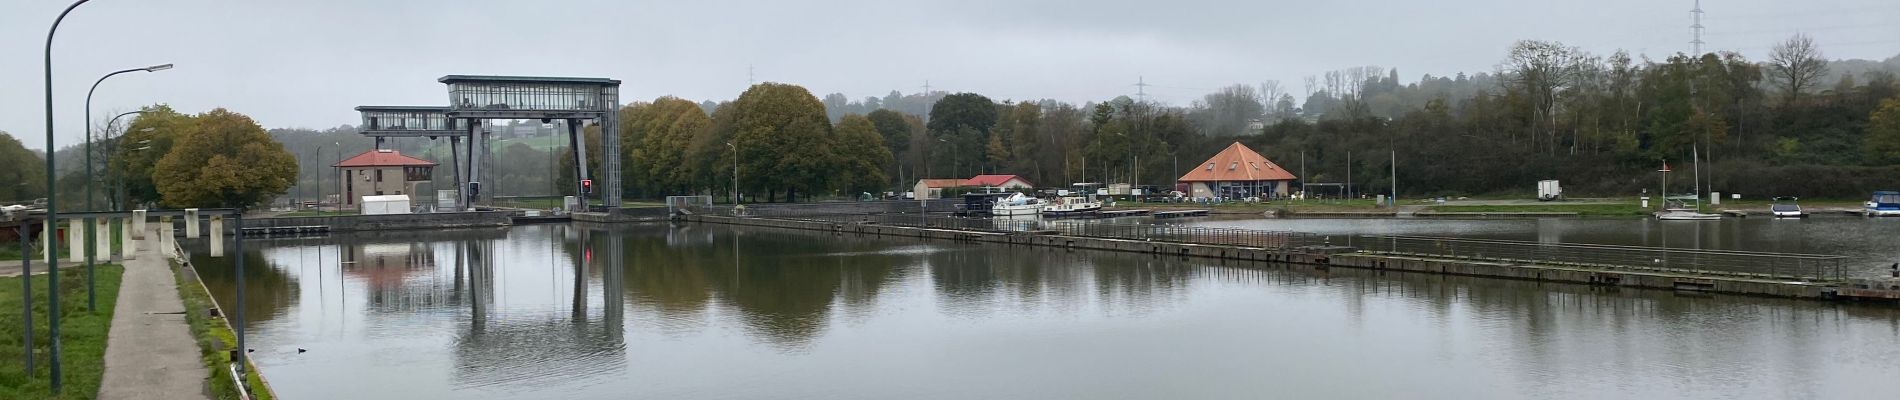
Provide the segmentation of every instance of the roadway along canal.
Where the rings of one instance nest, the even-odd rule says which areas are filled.
[[[261,240],[248,245],[246,314],[256,363],[285,398],[413,399],[590,398],[1408,398],[1888,398],[1891,378],[1900,375],[1900,308],[1373,271],[992,245],[710,225],[630,225],[588,232],[561,224],[504,229],[343,235],[326,238]],[[219,301],[230,304],[236,287],[228,258],[211,258],[194,249],[195,261]],[[1538,239],[1549,221],[1482,222],[1527,227],[1498,237]],[[1815,229],[1802,247],[1749,250],[1826,252],[1827,229]],[[1563,240],[1622,228],[1557,228]],[[621,242],[624,262],[613,265],[607,242]]]

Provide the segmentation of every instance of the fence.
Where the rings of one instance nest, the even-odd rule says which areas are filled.
[[[802,219],[842,223],[867,223],[883,225],[1005,233],[1014,232],[1042,232],[1072,236],[1167,242],[1282,249],[1325,244],[1329,241],[1325,236],[1299,232],[1155,224],[1138,224],[1075,220],[1054,220],[993,218],[988,219],[929,216],[914,214],[872,214],[868,215],[841,215],[809,216]]]
[[[1775,279],[1815,280],[1841,280],[1844,256],[1671,248],[1657,247],[1552,243],[1500,240],[1409,236],[1356,236],[1348,239],[1345,245],[1370,253],[1478,260],[1523,262],[1547,265],[1563,265],[1584,267],[1745,276]]]
[[[1818,280],[1837,280],[1843,278],[1843,256],[1668,248],[1635,246],[1548,243],[1521,241],[1409,236],[1349,235],[1330,236],[1300,232],[1155,224],[1139,224],[1078,220],[1009,219],[1005,218],[983,219],[907,214],[824,214],[782,218],[988,232],[1042,232],[1074,236],[1279,249],[1330,244],[1351,247],[1362,253],[1498,262],[1517,262],[1556,266],[1751,277],[1767,279]]]

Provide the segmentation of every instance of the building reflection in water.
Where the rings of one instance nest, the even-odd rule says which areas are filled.
[[[624,295],[622,259],[624,254],[615,232],[557,226],[565,240],[559,245],[570,250],[567,265],[538,265],[566,269],[570,277],[561,291],[572,295],[567,311],[530,305],[524,300],[520,307],[496,295],[495,286],[511,287],[498,272],[515,268],[531,273],[541,260],[497,260],[494,241],[456,241],[451,251],[455,255],[457,276],[466,277],[468,289],[460,296],[467,303],[468,325],[456,335],[454,343],[455,383],[461,387],[503,386],[511,390],[533,390],[543,385],[599,379],[625,369],[624,308],[620,300]],[[525,265],[506,265],[517,262]]]

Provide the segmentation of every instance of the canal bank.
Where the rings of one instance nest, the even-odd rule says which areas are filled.
[[[1840,295],[1846,280],[1825,278],[1819,275],[1806,277],[1712,271],[1687,271],[1614,264],[1575,264],[1557,265],[1475,257],[1440,256],[1399,251],[1396,245],[1383,252],[1370,252],[1325,241],[1313,244],[1310,238],[1270,237],[1248,238],[1248,245],[1191,243],[1057,234],[1051,231],[1002,232],[981,230],[906,226],[888,224],[796,219],[743,218],[712,215],[694,215],[687,218],[696,222],[824,231],[839,233],[909,237],[1079,249],[1143,253],[1167,256],[1292,263],[1379,270],[1528,280],[1652,289],[1825,300],[1833,299],[1850,300]],[[1862,290],[1854,292],[1859,296],[1894,299],[1892,291],[1883,290],[1872,293]]]

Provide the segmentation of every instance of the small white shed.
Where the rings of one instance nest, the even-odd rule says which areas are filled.
[[[410,214],[412,209],[410,198],[406,195],[375,195],[361,197],[361,213],[365,215]]]

